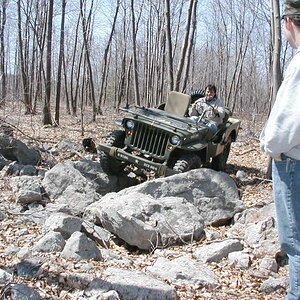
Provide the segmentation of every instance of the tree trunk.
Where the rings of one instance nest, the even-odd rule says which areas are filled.
[[[132,37],[133,57],[133,72],[134,82],[135,102],[138,106],[139,105],[141,104],[140,99],[139,84],[138,71],[137,52],[136,39],[137,31],[135,19],[134,2],[134,0],[131,0],[131,10],[132,30]]]
[[[97,109],[98,113],[102,114],[101,107],[103,100],[104,88],[105,84],[105,80],[108,70],[108,52],[109,52],[113,36],[115,29],[118,13],[120,5],[120,0],[117,0],[117,4],[113,22],[112,27],[108,41],[104,52],[103,63],[102,73],[101,80],[101,85],[100,87],[98,107]]]
[[[52,34],[53,14],[53,10],[54,0],[49,0],[48,4],[47,25],[47,45],[46,66],[46,70],[45,97],[45,102],[43,112],[43,125],[52,125],[51,114],[50,104],[51,98],[51,73],[52,63],[51,59],[52,47]]]
[[[92,2],[88,18],[89,21],[86,20],[83,9],[83,0],[80,1],[80,6],[82,22],[83,36],[85,52],[85,57],[89,74],[89,80],[90,84],[89,89],[90,87],[90,97],[92,102],[93,110],[93,114],[92,118],[93,122],[96,121],[96,112],[97,114],[96,105],[95,94],[94,83],[92,67],[90,59],[89,43],[89,39],[88,34],[90,34],[88,27],[88,22],[90,22],[91,14],[92,13],[93,1]]]
[[[6,84],[6,80],[5,59],[5,47],[4,38],[6,19],[6,9],[8,4],[8,0],[2,0],[2,6],[0,12],[0,63],[0,73],[1,89],[0,108],[5,102],[7,89]]]
[[[28,74],[26,70],[26,64],[24,54],[24,48],[22,34],[23,29],[22,28],[21,6],[21,1],[19,0],[17,1],[18,19],[18,32],[19,52],[21,69],[21,73],[23,86],[23,90],[25,109],[25,114],[28,114],[32,112],[31,101],[30,102],[29,91],[29,83]]]
[[[179,91],[180,87],[180,83],[182,79],[182,73],[185,62],[187,55],[188,40],[189,38],[191,23],[191,18],[193,5],[196,0],[190,0],[189,8],[187,12],[187,16],[185,30],[185,36],[183,41],[179,63],[176,75],[175,86],[175,91]]]
[[[279,4],[278,0],[271,0],[272,13],[272,26],[273,48],[272,71],[272,105],[274,104],[278,90],[282,81],[282,76],[280,62],[280,53],[282,41],[281,36],[280,12]],[[272,159],[269,157],[267,170],[266,177],[270,179],[272,171]]]
[[[186,64],[183,81],[183,85],[181,91],[184,92],[186,91],[187,83],[188,81],[190,64],[192,53],[193,48],[194,44],[194,40],[196,28],[197,20],[197,1],[199,0],[195,0],[193,4],[192,11],[192,29],[189,40],[187,48],[187,59]]]
[[[172,45],[171,30],[170,11],[170,0],[165,0],[165,22],[166,30],[165,28],[166,34],[167,48],[168,54],[167,52],[168,57],[167,62],[168,66],[169,80],[169,85],[171,92],[174,88],[174,80],[173,61],[173,57],[172,53],[173,53]]]
[[[64,32],[65,16],[66,0],[62,0],[62,13],[61,24],[61,28],[60,33],[61,31],[60,40],[60,45],[58,66],[57,77],[56,97],[55,121],[56,124],[59,125],[60,109],[60,103],[61,87],[62,69],[62,65],[64,58]]]

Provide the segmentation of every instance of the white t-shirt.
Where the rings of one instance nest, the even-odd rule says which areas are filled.
[[[292,158],[300,160],[300,46],[297,50],[295,55],[289,64],[286,71],[284,79],[278,91],[275,102],[267,122],[260,136],[260,146],[267,154],[274,158],[280,157],[281,152]]]

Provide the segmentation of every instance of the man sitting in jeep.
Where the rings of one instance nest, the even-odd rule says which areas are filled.
[[[225,116],[225,110],[223,101],[217,97],[216,91],[216,87],[213,85],[207,85],[205,89],[205,97],[199,99],[193,103],[189,109],[189,115],[191,119],[196,121],[203,120],[206,124],[212,131],[214,134],[218,129],[218,125],[223,123],[223,120]]]

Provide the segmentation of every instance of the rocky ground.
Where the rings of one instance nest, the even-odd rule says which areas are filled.
[[[23,141],[36,145],[52,146],[65,139],[80,143],[84,137],[93,137],[96,143],[102,141],[107,134],[116,127],[113,121],[121,116],[110,109],[104,110],[103,116],[98,116],[97,121],[93,123],[86,119],[82,128],[80,118],[66,115],[62,113],[60,125],[55,127],[51,126],[45,127],[41,125],[42,114],[30,115],[24,115],[21,107],[11,105],[0,109],[0,124],[5,123],[13,126],[15,137]],[[272,189],[271,182],[264,177],[268,159],[259,149],[258,136],[262,126],[262,122],[254,121],[252,117],[240,116],[244,119],[237,143],[233,143],[226,172],[237,182],[241,197],[246,207],[260,207],[272,202]],[[261,293],[258,289],[265,278],[255,272],[258,263],[254,258],[251,268],[247,270],[242,270],[234,267],[225,260],[220,264],[212,264],[208,267],[218,275],[220,286],[216,289],[210,290],[195,286],[175,286],[181,299],[282,299],[285,291],[280,290],[271,294]],[[24,245],[33,244],[34,240],[40,235],[41,229],[38,225],[26,226],[20,220],[21,213],[16,212],[15,196],[9,183],[10,178],[6,176],[0,176],[0,212],[5,212],[8,217],[0,224],[0,268],[14,267],[19,258],[26,257],[26,247],[23,249],[24,253],[15,253],[12,248],[8,252],[8,248],[15,246],[20,248]],[[48,271],[49,276],[37,281],[33,279],[17,279],[18,282],[23,282],[36,288],[45,299],[80,299],[80,290],[77,294],[67,286],[62,278],[64,274],[70,274],[75,270],[81,268],[85,264],[99,274],[109,265],[114,265],[114,262],[82,262],[76,263],[65,260],[54,254],[42,254],[46,257],[43,269]],[[132,262],[131,268],[142,270],[153,263],[157,257],[158,253],[139,253],[131,252],[126,248],[113,244],[113,250]],[[81,159],[84,154],[71,152],[63,152],[56,156],[44,158],[40,168],[47,170],[60,161]],[[182,256],[186,253],[190,253],[201,244],[199,242],[183,246],[170,248],[166,254],[169,259]],[[249,180],[244,184],[235,177],[238,170],[244,171]],[[226,237],[228,226],[217,228],[222,237]],[[287,276],[287,265],[279,269],[278,276]],[[0,299],[4,299],[5,285],[0,292]]]

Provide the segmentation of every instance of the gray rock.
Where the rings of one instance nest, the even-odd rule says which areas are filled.
[[[27,299],[33,300],[37,300],[41,299],[41,298],[38,292],[37,292],[32,288],[24,284],[12,284],[10,288],[11,292],[11,296],[12,300],[29,300]]]
[[[128,259],[128,258],[118,254],[112,250],[108,249],[101,249],[101,253],[104,261],[110,261],[114,263],[118,263],[119,266],[128,266],[133,265],[133,261],[130,259]]]
[[[280,245],[277,230],[275,226],[275,220],[273,217],[269,217],[263,221],[259,222],[256,224],[249,224],[245,229],[245,235],[244,239],[247,244],[252,247],[258,249],[257,254],[258,256],[260,253],[260,257],[267,254],[272,255],[280,251]],[[264,251],[260,250],[264,247]]]
[[[55,147],[59,150],[67,150],[72,151],[79,152],[84,150],[82,145],[74,142],[68,139],[65,139],[61,141]]]
[[[211,262],[218,262],[223,258],[228,257],[228,254],[235,251],[241,251],[243,248],[243,246],[239,240],[234,239],[230,239],[218,242],[214,242],[210,244],[197,248],[194,254],[196,258],[200,261],[204,263]]]
[[[6,271],[2,269],[0,269],[0,283],[3,287],[4,286],[13,280],[13,275]]]
[[[217,286],[218,282],[217,277],[214,272],[208,269],[204,264],[200,263],[193,259],[186,257],[180,257],[173,260],[169,260],[160,256],[152,266],[147,268],[148,271],[154,275],[159,277],[164,280],[166,279],[170,282],[180,284],[193,284],[205,287],[213,288]]]
[[[213,225],[217,226],[226,224],[233,218],[235,214],[244,210],[244,204],[239,198],[237,186],[231,177],[227,173],[219,172],[209,169],[201,168],[180,174],[145,182],[137,186],[125,189],[118,193],[118,197],[135,193],[150,195],[155,198],[158,199],[166,197],[178,197],[183,198],[194,205],[203,219],[206,225]]]
[[[84,234],[80,232],[74,232],[71,236],[67,241],[65,246],[61,254],[62,257],[67,259],[70,258],[76,260],[76,261],[93,259],[96,260],[101,260],[102,256],[100,251],[96,245],[95,242],[90,239]]]
[[[24,223],[29,223],[44,224],[46,220],[48,217],[48,215],[44,207],[41,203],[35,202],[33,202],[26,205],[26,207],[27,209],[22,216],[21,219]]]
[[[60,280],[61,284],[64,280],[64,284],[73,289],[78,289],[83,290],[88,287],[89,284],[91,280],[90,278],[90,274],[81,272],[72,272],[71,274],[69,273],[61,273],[60,276]]]
[[[264,270],[276,273],[277,271],[278,273],[278,265],[275,258],[272,258],[266,257],[261,260],[259,267],[262,270]]]
[[[37,242],[33,249],[34,251],[41,252],[58,252],[62,251],[65,245],[65,241],[61,233],[59,232],[50,231]]]
[[[149,250],[161,246],[180,244],[194,240],[198,240],[204,235],[203,226],[203,221],[193,205],[181,198],[169,197],[161,198],[157,200],[148,195],[143,195],[138,193],[134,193],[119,196],[115,193],[111,193],[104,196],[99,202],[95,203],[87,208],[86,214],[95,215],[100,219],[102,226],[122,239],[130,245],[136,246],[141,249]]]
[[[45,232],[46,231],[53,231],[60,232],[65,239],[69,238],[73,233],[81,230],[83,220],[81,218],[58,212],[51,215],[49,217],[46,221],[44,225]]]
[[[109,248],[110,246],[110,241],[112,237],[111,233],[105,229],[96,225],[93,224],[93,223],[85,221],[83,221],[82,226],[82,232],[84,233],[90,238],[95,241],[103,247],[105,248]]]
[[[0,154],[7,159],[12,161],[16,161],[18,163],[22,165],[37,165],[39,162],[41,158],[39,152],[29,147],[24,143],[10,136],[4,134],[0,134]]]
[[[9,165],[12,161],[7,159],[1,154],[0,155],[0,170],[2,170],[5,166]]]
[[[32,260],[25,260],[18,263],[16,267],[17,275],[20,277],[30,278],[35,276],[40,269],[41,265],[41,263],[35,259],[30,259]]]
[[[249,254],[248,253],[244,253],[241,251],[236,251],[228,254],[228,261],[234,264],[236,268],[244,269],[248,269],[250,267],[251,263],[251,258]]]
[[[44,178],[42,184],[47,192],[51,199],[55,200],[56,204],[60,204],[62,206],[69,209],[73,214],[80,215],[88,205],[98,200],[99,200],[99,196],[96,192],[92,183],[91,183],[75,168],[71,162],[66,162],[64,163],[60,163],[46,173]]]
[[[12,188],[16,195],[16,200],[17,202],[22,204],[26,204],[34,202],[39,202],[43,200],[43,192],[41,182],[39,177],[35,176],[22,176],[20,177],[15,177],[11,178],[11,184]]]
[[[285,289],[288,287],[288,283],[287,278],[276,278],[270,277],[262,283],[259,290],[262,292],[267,293],[271,293],[281,289]]]
[[[23,175],[32,176],[37,175],[37,171],[35,167],[31,165],[25,165],[21,168],[20,172],[20,176],[25,176]]]
[[[106,292],[110,290],[114,290],[117,291],[121,299],[134,300],[147,300],[151,299],[168,300],[177,300],[176,290],[172,287],[164,282],[146,274],[142,272],[133,270],[126,270],[117,268],[109,267],[104,273],[105,277],[105,281],[101,279],[94,279],[91,283],[87,291],[89,293],[94,293],[98,291]]]
[[[0,221],[2,221],[7,217],[6,214],[1,211],[0,212]]]
[[[274,202],[271,203],[266,205],[260,208],[252,208],[246,209],[242,212],[235,215],[234,219],[235,225],[236,223],[249,224],[257,223],[265,220],[269,217],[273,217],[275,220],[276,216],[275,206]]]

